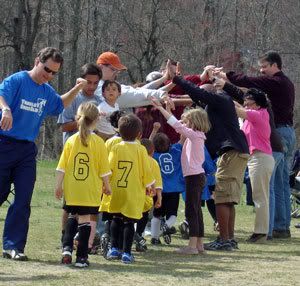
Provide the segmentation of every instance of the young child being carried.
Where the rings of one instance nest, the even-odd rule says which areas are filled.
[[[196,254],[204,252],[203,242],[204,230],[203,217],[201,207],[201,194],[206,180],[204,171],[202,166],[204,161],[204,142],[206,138],[204,133],[209,131],[210,125],[207,113],[202,108],[192,109],[184,113],[183,123],[179,122],[172,114],[170,111],[170,107],[167,103],[167,110],[162,107],[161,104],[153,100],[153,104],[162,114],[166,118],[168,123],[179,133],[186,137],[183,147],[181,158],[182,169],[186,185],[186,201],[185,212],[189,227],[190,236],[188,246],[177,249],[177,253],[182,254]]]
[[[78,217],[78,224],[79,234],[75,267],[85,267],[89,266],[88,255],[88,244],[91,228],[90,223],[91,215],[98,214],[103,183],[105,185],[103,190],[106,194],[110,194],[111,190],[109,182],[109,176],[111,173],[108,161],[108,156],[106,148],[102,139],[92,132],[94,129],[99,118],[99,112],[96,106],[92,103],[84,103],[79,106],[76,119],[78,123],[79,131],[68,139],[65,145],[57,167],[57,176],[55,194],[56,198],[61,199],[63,194],[66,202],[66,211],[70,214],[67,221],[63,242],[62,261],[63,264],[72,264],[73,239],[77,230],[77,215]]]
[[[108,210],[113,216],[110,229],[111,241],[111,247],[107,254],[107,259],[120,259],[124,263],[132,263],[134,260],[131,250],[134,234],[134,223],[141,219],[144,207],[146,196],[146,190],[154,192],[154,183],[155,181],[150,168],[148,155],[145,148],[135,140],[141,135],[142,127],[142,123],[134,114],[129,114],[120,118],[119,123],[119,132],[123,141],[113,146],[109,154],[109,161],[112,172],[111,185],[113,190],[109,204]]]
[[[103,85],[102,88],[102,93],[105,100],[105,101],[101,102],[98,107],[100,114],[102,115],[99,120],[97,126],[97,134],[102,137],[105,141],[115,135],[115,130],[110,121],[110,115],[114,112],[119,110],[119,106],[117,102],[116,102],[118,98],[121,94],[121,85],[116,81],[110,80],[106,80]]]

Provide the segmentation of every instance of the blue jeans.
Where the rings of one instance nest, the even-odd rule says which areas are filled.
[[[275,183],[276,171],[279,165],[282,164],[284,157],[284,153],[280,152],[273,152],[273,157],[275,161],[275,163],[272,175],[270,180],[270,184],[269,203],[269,231],[268,236],[272,237],[273,227],[274,227],[275,209]],[[277,183],[279,184],[279,182],[277,179]],[[281,184],[282,186],[282,182],[281,180]]]
[[[274,188],[275,196],[275,210],[274,230],[284,231],[289,229],[291,220],[290,192],[289,177],[290,173],[291,165],[296,144],[296,140],[294,128],[289,126],[284,127],[280,127],[276,129],[279,133],[281,137],[284,148],[284,159],[278,166],[276,171],[275,180],[275,190]]]

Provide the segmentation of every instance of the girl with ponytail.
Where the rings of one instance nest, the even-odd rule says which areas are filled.
[[[57,179],[55,193],[56,198],[61,199],[63,194],[64,196],[66,203],[66,211],[70,214],[67,222],[63,240],[62,261],[63,264],[72,264],[73,239],[78,229],[79,235],[75,266],[80,268],[89,266],[88,257],[88,245],[91,229],[91,217],[97,215],[101,200],[101,196],[102,192],[109,195],[112,191],[109,182],[109,176],[111,173],[108,161],[108,154],[103,140],[93,132],[99,118],[99,112],[97,108],[93,103],[88,102],[80,105],[78,109],[76,118],[78,125],[79,132],[71,136],[66,142],[57,167]]]

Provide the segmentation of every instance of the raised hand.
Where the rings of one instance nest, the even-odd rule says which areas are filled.
[[[177,62],[176,69],[176,75],[180,76],[184,73],[183,72],[182,66],[180,62]]]
[[[168,71],[169,77],[171,80],[175,77],[176,73],[174,71],[171,66],[171,62],[169,58],[166,65],[166,70]]]
[[[161,125],[159,122],[154,122],[153,124],[153,128],[156,132],[157,131],[160,129]]]
[[[81,89],[87,85],[87,80],[86,80],[82,78],[77,78],[76,82],[76,86],[81,88]]]
[[[221,88],[222,90],[225,84],[225,80],[224,79],[215,77],[213,83],[216,88],[220,90]]]

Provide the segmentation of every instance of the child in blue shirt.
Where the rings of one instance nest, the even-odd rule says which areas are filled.
[[[165,133],[157,133],[153,139],[155,150],[153,157],[158,163],[160,167],[163,182],[162,203],[161,208],[154,209],[153,213],[153,217],[151,221],[151,233],[152,237],[151,242],[154,245],[161,244],[159,239],[160,233],[161,219],[165,217],[166,220],[162,227],[162,233],[165,243],[170,244],[171,242],[171,232],[170,228],[174,225],[176,221],[178,208],[179,204],[180,194],[185,191],[185,183],[183,177],[181,165],[181,158],[182,146],[180,143],[171,145],[169,139]]]

